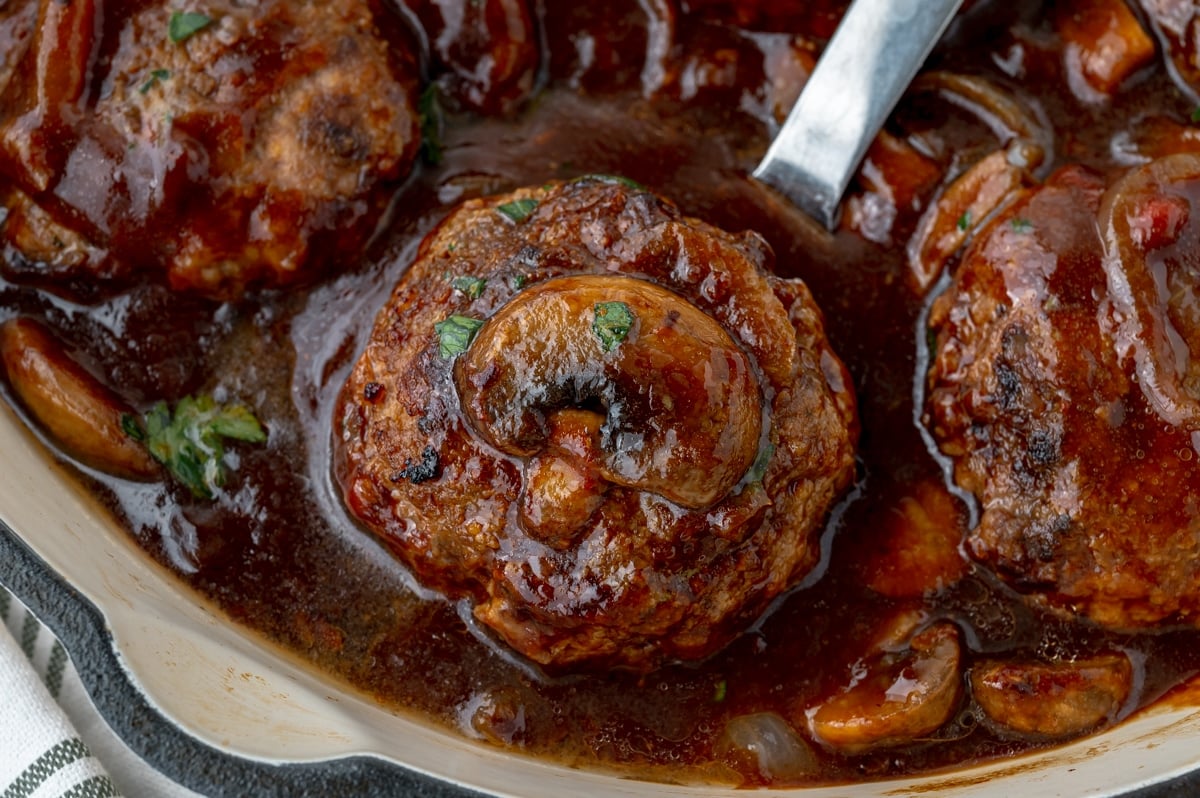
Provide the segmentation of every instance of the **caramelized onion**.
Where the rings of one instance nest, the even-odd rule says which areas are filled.
[[[950,260],[973,232],[1019,196],[1027,174],[1024,168],[1014,165],[1008,151],[998,150],[979,161],[954,181],[938,199],[926,209],[908,246],[909,271],[922,294],[934,283]]]
[[[1113,305],[1118,315],[1117,346],[1133,353],[1138,381],[1145,396],[1160,417],[1171,424],[1200,431],[1200,399],[1186,387],[1189,367],[1194,357],[1184,333],[1171,321],[1167,280],[1171,264],[1151,264],[1152,252],[1171,243],[1178,230],[1164,229],[1186,223],[1186,217],[1170,219],[1165,216],[1179,214],[1180,203],[1190,208],[1190,202],[1179,191],[1178,184],[1200,180],[1200,154],[1178,154],[1164,157],[1132,171],[1108,189],[1097,216],[1104,247],[1103,261]]]
[[[974,232],[1017,197],[1032,173],[1045,162],[1046,153],[1053,150],[1053,133],[1033,111],[1000,87],[981,77],[934,70],[920,76],[913,82],[912,91],[935,92],[979,118],[1000,141],[1001,147],[973,165],[955,179],[935,202],[930,204],[922,216],[907,248],[910,274],[922,294],[934,283],[947,264]]]
[[[782,717],[771,711],[733,717],[727,724],[717,744],[717,751],[725,758],[735,760],[744,767],[748,766],[769,783],[782,783],[799,781],[819,772],[820,764],[811,748]]]
[[[974,115],[990,128],[1002,144],[1016,143],[1017,147],[1010,157],[1014,164],[1032,170],[1044,163],[1046,153],[1053,150],[1053,132],[1030,108],[1016,99],[1008,92],[983,77],[942,71],[931,71],[918,76],[910,89],[916,92],[935,92]]]

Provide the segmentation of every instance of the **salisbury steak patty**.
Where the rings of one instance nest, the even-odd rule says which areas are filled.
[[[16,16],[0,23],[28,25],[16,39],[18,54],[0,56],[0,82],[12,71],[0,97],[0,216],[10,217],[2,232],[17,260],[36,272],[73,277],[115,276],[136,268],[164,270],[172,286],[223,297],[237,296],[246,286],[288,284],[322,267],[333,253],[343,259],[357,251],[373,229],[396,182],[408,172],[419,146],[416,51],[386,12],[366,0],[264,1],[211,0],[196,8],[157,0],[44,2],[24,0],[16,8],[39,7],[37,18]]]
[[[934,303],[930,322],[937,335],[926,418],[942,450],[953,458],[955,480],[981,500],[980,523],[967,539],[970,551],[1021,588],[1042,596],[1050,603],[1120,629],[1200,621],[1200,469],[1196,468],[1200,426],[1193,354],[1200,345],[1200,318],[1195,305],[1200,228],[1191,218],[1200,187],[1200,161],[1194,156],[1174,156],[1140,170],[1107,189],[1098,177],[1074,167],[1060,172],[1043,187],[1024,196],[991,223],[965,255],[947,291]]]
[[[666,659],[702,657],[720,647],[811,567],[819,555],[813,540],[832,504],[852,480],[857,423],[848,376],[824,336],[821,315],[804,284],[768,275],[771,252],[755,234],[732,236],[679,213],[673,205],[623,180],[590,178],[466,203],[424,241],[419,256],[394,291],[340,396],[336,417],[335,469],[350,509],[432,588],[475,601],[475,616],[520,652],[545,665],[612,664],[647,670]]]

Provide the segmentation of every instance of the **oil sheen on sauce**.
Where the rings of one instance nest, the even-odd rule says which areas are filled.
[[[719,756],[719,740],[729,718],[768,711],[790,719],[847,681],[863,644],[885,620],[908,608],[970,629],[966,655],[1075,656],[1115,646],[1146,662],[1136,686],[1139,704],[1151,701],[1200,667],[1200,647],[1191,632],[1126,637],[1108,634],[1034,610],[987,573],[968,565],[959,581],[924,596],[893,599],[864,587],[886,564],[888,517],[910,497],[943,486],[943,472],[912,420],[924,301],[906,283],[903,221],[879,244],[844,229],[829,239],[746,176],[768,143],[769,127],[745,110],[768,77],[749,73],[722,89],[699,87],[690,97],[643,99],[642,73],[591,75],[568,87],[551,63],[549,84],[529,107],[507,119],[461,115],[447,119],[442,162],[422,165],[398,194],[388,223],[363,260],[341,264],[332,276],[307,289],[269,292],[237,304],[217,304],[146,285],[85,305],[53,297],[11,275],[0,281],[0,321],[19,314],[47,319],[134,403],[197,392],[251,401],[271,433],[271,446],[238,448],[235,478],[217,503],[197,501],[169,486],[94,482],[93,486],[150,555],[232,618],[387,706],[426,717],[471,737],[577,766],[603,768],[652,779],[757,785],[764,778]],[[824,311],[831,341],[855,378],[863,427],[859,484],[828,521],[819,568],[730,647],[701,663],[673,665],[641,677],[617,672],[549,678],[515,659],[473,625],[469,609],[424,592],[345,511],[329,471],[333,401],[383,302],[425,233],[461,199],[588,173],[625,174],[675,201],[684,211],[728,230],[757,229],[774,248],[778,273],[805,279]],[[932,740],[859,756],[824,753],[814,783],[879,778],[1012,754],[1039,744],[993,734],[970,704]],[[1062,88],[1025,85],[1063,135],[1059,155],[1103,171],[1114,169],[1109,146],[1123,123],[1146,109],[1185,104],[1163,74],[1103,110],[1082,106]],[[964,24],[934,58],[938,67],[992,74],[1015,41],[1009,27],[1030,24],[1019,7]],[[953,147],[970,148],[989,134],[967,115],[933,101],[901,110],[896,123],[933,128]],[[826,36],[830,15],[814,12],[798,22]],[[599,11],[579,10],[577,24],[603,34]],[[950,499],[962,532],[970,520],[968,507]]]

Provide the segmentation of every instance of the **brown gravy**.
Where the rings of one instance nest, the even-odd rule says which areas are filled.
[[[800,720],[805,708],[842,685],[874,629],[896,609],[913,608],[962,628],[967,659],[996,654],[1069,657],[1115,648],[1127,651],[1138,669],[1128,714],[1200,670],[1200,642],[1193,631],[1118,636],[1038,611],[981,569],[921,599],[889,599],[864,588],[865,572],[886,544],[884,518],[922,483],[942,484],[943,473],[913,420],[924,303],[907,281],[904,245],[917,216],[901,215],[887,245],[873,244],[844,228],[829,241],[745,176],[769,140],[766,125],[737,106],[767,78],[740,74],[733,87],[684,99],[644,99],[636,69],[589,76],[577,91],[563,80],[577,65],[552,61],[546,86],[526,109],[507,120],[458,115],[447,118],[442,163],[422,166],[398,192],[390,221],[364,259],[338,264],[334,275],[305,290],[267,292],[233,305],[174,295],[154,282],[80,305],[43,290],[11,256],[0,280],[0,321],[20,314],[44,320],[135,406],[196,391],[249,402],[271,433],[266,447],[238,447],[232,481],[215,503],[198,501],[176,486],[135,484],[83,474],[149,554],[235,620],[290,649],[313,666],[395,708],[426,717],[464,734],[576,766],[614,769],[650,779],[761,784],[761,774],[736,768],[713,752],[728,718],[766,710]],[[392,285],[405,268],[422,236],[460,199],[587,173],[624,174],[671,198],[689,213],[729,230],[756,229],[772,243],[780,275],[803,277],[824,309],[831,340],[853,374],[863,423],[860,483],[833,514],[822,540],[822,565],[746,634],[706,662],[672,666],[643,677],[615,673],[549,678],[486,640],[466,609],[427,594],[347,515],[330,475],[329,441],[333,400]],[[1104,107],[1080,103],[1059,74],[1056,38],[1034,4],[975,4],[933,59],[939,68],[985,74],[1012,84],[996,64],[1019,49],[1025,60],[1020,91],[1044,109],[1058,135],[1053,161],[1114,170],[1111,144],[1126,123],[1152,110],[1186,118],[1191,109],[1160,67]],[[994,733],[969,701],[935,739],[855,757],[825,752],[812,783],[881,778],[1009,755],[1040,744]],[[989,133],[964,113],[926,98],[901,107],[895,125],[936,130],[952,149],[979,149]],[[836,14],[819,4],[792,20],[819,40]],[[573,24],[601,31],[603,13],[580,5]],[[960,502],[959,523],[965,532],[970,510]],[[624,45],[638,45],[636,26]]]

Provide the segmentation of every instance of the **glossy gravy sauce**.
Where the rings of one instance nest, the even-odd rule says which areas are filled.
[[[622,69],[590,72],[568,55],[550,59],[545,88],[511,119],[447,116],[440,165],[422,164],[402,188],[367,257],[337,264],[331,276],[308,288],[264,293],[231,305],[172,294],[154,282],[80,302],[40,289],[35,275],[8,252],[0,281],[0,321],[19,315],[43,319],[135,406],[198,392],[249,403],[271,434],[266,446],[234,446],[232,479],[214,503],[195,499],[179,486],[131,483],[81,473],[150,555],[234,620],[281,644],[316,668],[393,708],[433,720],[468,736],[580,767],[610,769],[649,779],[759,785],[768,781],[758,769],[726,754],[720,741],[729,718],[771,711],[802,727],[805,709],[847,684],[868,640],[900,609],[954,622],[963,632],[965,664],[988,655],[1070,658],[1120,648],[1135,665],[1134,691],[1123,716],[1200,670],[1200,641],[1194,631],[1118,636],[1032,608],[982,569],[966,566],[964,578],[916,598],[888,598],[864,586],[889,563],[889,517],[923,486],[943,486],[943,470],[913,420],[925,301],[910,285],[904,246],[918,215],[902,208],[881,245],[845,228],[828,240],[792,209],[746,178],[771,135],[755,102],[769,78],[745,69],[724,89],[696,82],[690,96],[644,98],[638,52],[646,37],[635,19],[619,32],[599,4],[580,4],[570,24],[613,43]],[[334,399],[388,294],[432,226],[461,199],[588,173],[623,174],[674,200],[686,212],[729,230],[756,229],[773,245],[779,275],[804,278],[824,311],[831,341],[854,375],[863,427],[859,484],[835,510],[821,539],[821,565],[750,630],[706,662],[674,665],[641,677],[619,672],[549,677],[489,641],[464,606],[427,593],[347,514],[330,473],[330,430]],[[988,75],[1034,100],[1058,131],[1053,163],[1077,162],[1108,172],[1124,122],[1152,109],[1186,117],[1191,108],[1161,69],[1105,106],[1089,106],[1074,99],[1061,75],[1053,31],[1034,4],[975,4],[932,59],[937,68]],[[928,740],[853,756],[816,750],[820,767],[776,784],[852,781],[934,770],[1027,750],[1042,743],[997,734],[968,698],[955,718]],[[934,131],[952,152],[977,153],[995,142],[977,119],[932,96],[906,102],[892,121],[897,132]],[[829,33],[839,5],[818,3],[778,23],[799,25],[818,42]],[[960,533],[970,524],[971,508],[955,498]],[[746,44],[769,54],[771,34]],[[1004,70],[1019,60],[1024,77],[1013,81]]]

